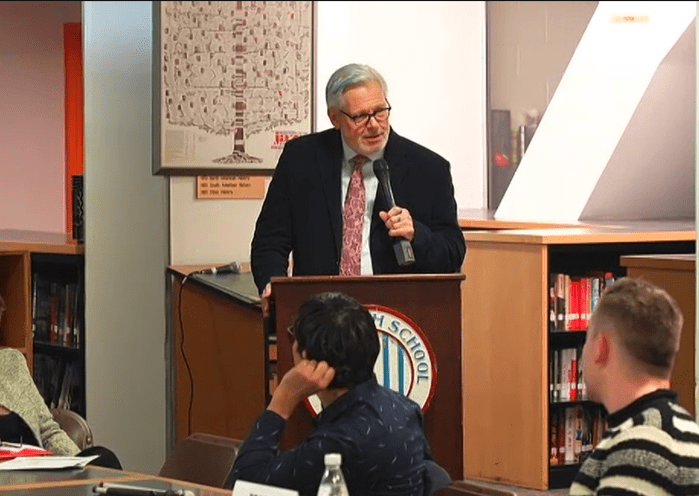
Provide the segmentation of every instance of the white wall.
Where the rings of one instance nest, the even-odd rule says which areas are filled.
[[[683,181],[685,186],[693,183],[694,151],[691,147],[691,132],[674,137],[694,121],[694,101],[688,107],[686,98],[696,98],[692,88],[683,93],[682,87],[694,86],[694,60],[685,61],[694,44],[688,36],[676,54],[668,55],[695,18],[696,8],[693,2],[611,2],[600,2],[574,54],[531,142],[495,214],[495,218],[563,222],[575,222],[579,219],[594,189],[598,187],[597,205],[590,205],[588,219],[594,218],[651,219],[655,209],[660,218],[687,217],[694,195],[690,186],[676,192],[673,200],[679,202],[681,209],[669,203],[656,210],[655,200],[667,197],[667,191]],[[647,17],[648,22],[618,22],[619,12],[626,16]],[[654,179],[647,171],[679,178],[679,183]],[[613,196],[620,183],[626,191],[627,197]],[[602,175],[611,163],[619,174]],[[617,208],[613,203],[631,201],[630,208]],[[667,80],[671,76],[683,79],[683,86]],[[667,105],[670,100],[678,102],[677,108]],[[650,84],[657,72],[658,84]],[[657,68],[667,58],[667,67]],[[615,181],[623,174],[627,180]],[[667,94],[652,94],[664,90]],[[598,182],[611,180],[608,185]]]
[[[167,202],[167,179],[151,174],[151,67],[152,25],[151,2],[87,2],[83,7],[85,110],[86,345],[87,415],[97,443],[115,450],[125,469],[156,474],[164,461],[166,448],[165,269],[168,263]]]
[[[485,1],[384,2],[352,2],[318,1],[317,5],[316,130],[331,126],[325,114],[324,85],[334,69],[351,62],[367,63],[378,69],[387,80],[392,111],[391,122],[396,132],[427,146],[446,157],[451,163],[458,208],[482,208],[487,204],[485,153]],[[195,200],[195,177],[171,177],[170,182],[171,262],[175,264],[247,261],[255,222],[262,204],[261,200]]]
[[[80,2],[1,1],[0,7],[0,99],[0,192],[0,228],[44,231],[66,233],[66,205],[65,79],[63,31],[65,22],[80,22]]]

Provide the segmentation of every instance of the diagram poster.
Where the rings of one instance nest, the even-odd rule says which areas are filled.
[[[160,110],[156,141],[159,156],[154,157],[154,172],[216,173],[225,170],[273,170],[286,140],[310,132],[312,113],[313,9],[311,1],[241,1],[164,1],[154,3],[155,42],[159,76],[154,88],[154,99]]]

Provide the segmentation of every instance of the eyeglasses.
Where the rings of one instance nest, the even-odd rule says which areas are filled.
[[[362,126],[368,124],[372,117],[381,122],[387,120],[390,114],[391,108],[390,103],[388,106],[377,110],[371,113],[363,113],[355,115],[348,114],[346,111],[340,110],[346,116],[353,120],[354,124],[358,126]]]

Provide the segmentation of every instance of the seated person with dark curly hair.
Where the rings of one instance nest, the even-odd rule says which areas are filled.
[[[293,338],[292,352],[295,366],[284,375],[267,408],[260,416],[240,449],[225,486],[231,488],[238,479],[292,489],[304,496],[316,494],[324,469],[324,454],[341,453],[342,468],[350,494],[367,496],[378,495],[423,496],[425,461],[433,458],[424,434],[422,413],[418,404],[401,394],[378,384],[373,370],[380,348],[378,333],[372,315],[358,302],[344,293],[323,293],[312,297],[303,304],[290,330]],[[298,446],[279,454],[279,444],[286,422],[296,407],[312,394],[317,394],[323,408],[316,420],[315,430]]]
[[[22,443],[43,448],[56,455],[71,456],[99,456],[89,464],[119,469],[123,468],[113,451],[101,446],[94,446],[81,450],[55,420],[37,388],[29,371],[24,355],[15,348],[2,348],[0,352],[0,441]]]

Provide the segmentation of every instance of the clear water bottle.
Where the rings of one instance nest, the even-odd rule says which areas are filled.
[[[341,455],[338,453],[329,453],[324,455],[325,470],[318,489],[317,496],[349,496],[348,490],[345,481],[341,468]]]

